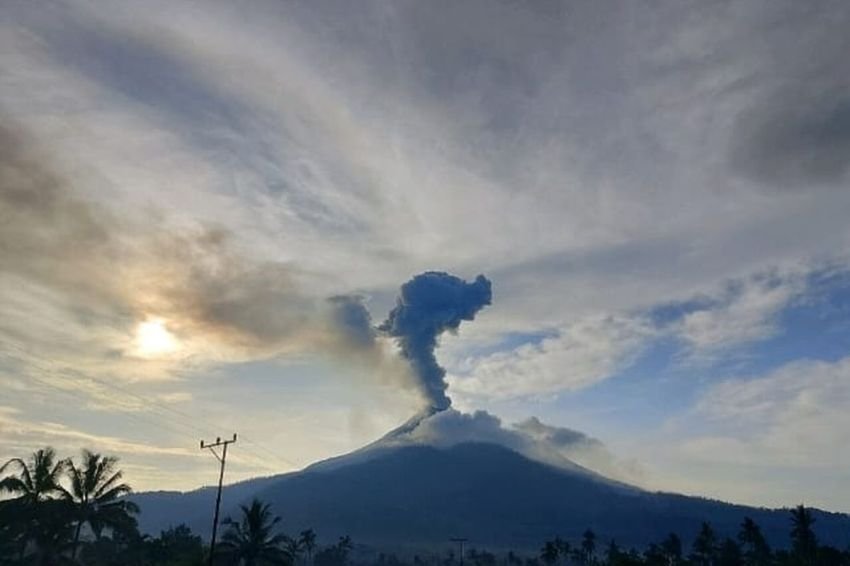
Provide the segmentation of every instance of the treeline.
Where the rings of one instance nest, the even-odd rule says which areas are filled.
[[[641,552],[635,549],[624,550],[615,541],[611,541],[600,551],[596,535],[592,530],[587,530],[580,541],[573,544],[558,537],[545,542],[538,556],[524,561],[524,566],[779,566],[850,566],[850,549],[839,549],[819,543],[813,527],[815,520],[810,510],[801,505],[789,511],[789,549],[772,550],[759,526],[750,518],[744,519],[735,538],[719,537],[709,523],[704,521],[689,550],[685,548],[678,534],[672,532],[662,541],[652,544]],[[495,566],[477,562],[474,566]]]
[[[0,501],[0,560],[8,564],[75,564],[98,548],[103,540],[110,538],[117,540],[137,530],[134,516],[139,510],[133,503],[123,497],[131,492],[130,486],[122,481],[122,472],[117,469],[117,459],[83,450],[79,464],[71,459],[58,459],[53,448],[45,448],[34,453],[28,461],[15,457],[0,467],[0,495],[11,498]],[[89,545],[89,532],[95,541]]]
[[[125,496],[132,493],[131,487],[122,481],[123,474],[117,467],[118,459],[84,450],[78,463],[71,459],[58,459],[53,448],[45,448],[34,453],[28,460],[13,457],[0,468],[0,565],[60,566],[65,565],[109,566],[199,566],[209,564],[209,547],[184,524],[164,531],[156,538],[139,533],[136,516],[141,510]],[[216,548],[214,564],[221,565],[344,566],[354,545],[348,536],[333,544],[317,547],[315,532],[309,528],[293,538],[277,530],[281,519],[272,514],[270,506],[255,500],[242,507],[237,518],[224,518],[221,524],[224,529]]]
[[[468,549],[463,556],[463,566],[850,566],[850,549],[840,550],[830,546],[819,544],[813,527],[815,520],[810,510],[801,505],[789,512],[789,549],[772,550],[759,526],[750,518],[744,519],[735,538],[719,537],[709,523],[703,523],[690,548],[686,549],[679,535],[671,533],[664,540],[651,544],[643,550],[621,548],[614,540],[601,545],[596,533],[588,529],[579,540],[570,541],[558,536],[545,542],[536,556],[525,556],[511,552],[499,555],[484,550]],[[376,563],[380,566],[457,566],[461,561],[450,552],[442,557],[425,559],[415,555],[410,563],[391,555],[380,555]]]
[[[621,548],[614,540],[603,543],[589,528],[578,541],[557,537],[545,542],[536,556],[508,552],[497,555],[485,550],[468,549],[461,558],[452,552],[415,555],[408,559],[389,554],[373,555],[365,551],[355,552],[352,540],[347,536],[330,545],[318,546],[316,533],[310,528],[292,537],[279,530],[281,519],[273,514],[269,505],[255,499],[240,507],[239,516],[222,520],[223,532],[215,549],[214,565],[255,566],[275,565],[288,566],[548,566],[850,566],[850,549],[839,549],[818,543],[811,511],[801,505],[789,512],[789,548],[772,550],[757,523],[745,517],[735,538],[719,537],[709,523],[704,523],[688,549],[676,532],[642,550]],[[28,460],[13,458],[0,468],[0,565],[60,566],[65,565],[114,566],[199,566],[209,564],[209,547],[185,525],[170,528],[155,538],[139,533],[136,517],[140,509],[125,497],[133,491],[123,480],[117,459],[83,450],[78,463],[71,459],[58,459],[54,450],[49,447],[35,452]]]

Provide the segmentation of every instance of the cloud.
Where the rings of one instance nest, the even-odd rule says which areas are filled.
[[[661,1],[648,8],[588,2],[395,4],[382,2],[285,4],[260,0],[249,9],[210,0],[203,9],[171,2],[98,4],[70,0],[47,7],[24,2],[9,4],[0,21],[2,120],[19,124],[40,147],[22,143],[25,166],[3,164],[16,178],[59,180],[52,214],[0,201],[9,227],[0,247],[0,321],[5,365],[17,369],[22,357],[49,357],[53,370],[133,377],[200,373],[210,362],[308,356],[307,350],[350,352],[364,313],[325,299],[354,291],[370,297],[375,313],[390,308],[399,281],[430,267],[468,274],[486,272],[499,287],[499,302],[458,338],[444,341],[452,391],[473,398],[545,395],[587,387],[625,370],[658,335],[677,331],[694,354],[717,356],[781,333],[781,311],[798,291],[750,279],[788,263],[809,269],[822,260],[847,265],[849,193],[846,189],[847,6],[840,2],[813,6],[795,1],[749,0],[738,3]],[[118,365],[131,351],[134,324],[149,314],[160,315],[195,357]],[[710,300],[679,326],[660,330],[638,313],[705,294]],[[395,374],[382,350],[354,348],[372,373]],[[717,292],[729,280],[741,281],[741,288]],[[532,336],[524,346],[504,337]]]
[[[733,170],[774,193],[812,194],[813,190],[846,186],[850,151],[850,82],[847,78],[850,68],[846,55],[850,41],[841,31],[850,21],[850,14],[842,7],[825,5],[823,10],[790,9],[778,11],[775,18],[762,22],[759,30],[771,42],[753,46],[750,58],[771,54],[762,65],[769,69],[781,70],[752,83],[746,88],[755,95],[736,116],[729,150],[729,158]]]
[[[195,451],[177,447],[166,447],[129,441],[112,436],[90,434],[59,423],[26,419],[20,412],[8,407],[0,407],[0,427],[9,444],[22,448],[44,445],[56,445],[63,449],[78,450],[81,443],[88,447],[97,447],[97,449],[124,455],[129,454],[143,454],[149,456],[165,456],[197,458],[199,454]]]
[[[835,187],[846,185],[850,164],[850,85],[825,91],[823,85],[818,84],[808,93],[784,93],[762,102],[741,121],[739,146],[734,148],[732,160],[734,167],[755,180],[777,190],[810,190],[814,187]]]
[[[391,443],[406,443],[425,444],[440,447],[446,447],[469,442],[498,444],[515,451],[531,459],[561,468],[574,471],[591,470],[607,478],[634,483],[642,482],[640,472],[636,466],[616,459],[601,441],[571,429],[546,425],[534,417],[510,426],[505,426],[499,418],[485,411],[466,413],[451,409],[434,414],[418,422],[417,426],[389,439]]]
[[[53,367],[64,364],[76,371],[133,373],[124,377],[166,376],[186,363],[248,359],[285,354],[347,356],[350,361],[361,361],[376,373],[403,382],[408,374],[403,363],[396,363],[374,336],[362,299],[340,295],[329,300],[305,290],[299,269],[291,264],[252,261],[237,254],[231,233],[225,228],[200,225],[178,228],[156,210],[130,217],[79,196],[75,182],[53,168],[52,157],[23,132],[6,128],[0,131],[0,207],[4,220],[0,226],[3,301],[1,330],[6,338],[5,354],[15,357],[49,358]],[[136,325],[151,317],[160,318],[182,346],[177,354],[147,364],[134,358],[133,333]]]
[[[833,362],[801,360],[788,363],[762,375],[718,380],[700,393],[694,406],[682,415],[669,419],[665,436],[659,441],[665,448],[653,447],[654,440],[647,438],[647,450],[655,464],[652,475],[665,477],[666,489],[674,488],[735,499],[739,501],[775,505],[786,505],[795,500],[832,509],[845,509],[849,499],[840,495],[847,480],[848,460],[846,434],[850,421],[846,408],[850,402],[850,357]],[[820,485],[824,489],[813,489],[812,484]]]
[[[29,453],[45,446],[54,447],[62,457],[74,457],[84,448],[121,458],[121,466],[129,482],[137,489],[161,489],[169,475],[189,476],[195,478],[209,468],[209,455],[197,449],[194,443],[189,447],[174,443],[173,439],[165,441],[151,442],[146,435],[139,439],[95,433],[61,423],[27,417],[15,408],[0,406],[0,432],[3,436],[6,455],[26,458]],[[268,456],[244,449],[229,454],[228,463],[234,467],[228,471],[231,477],[249,477],[281,471],[268,462]],[[179,485],[183,488],[198,488],[197,480],[182,480]],[[146,464],[139,464],[141,457]]]
[[[509,350],[457,360],[451,367],[450,389],[465,395],[495,399],[549,394],[586,388],[606,379],[628,366],[648,344],[655,334],[655,330],[648,321],[639,316],[601,315],[585,317],[556,329],[538,342],[527,343]]]
[[[8,41],[9,91],[16,94],[7,105],[39,126],[51,143],[124,187],[122,193],[150,194],[186,216],[214,216],[239,234],[239,246],[296,262],[317,281],[344,278],[355,288],[390,292],[398,281],[431,265],[462,273],[484,271],[500,279],[502,317],[521,327],[545,317],[549,327],[575,316],[648,307],[654,302],[687,296],[698,286],[744,275],[784,258],[824,251],[825,236],[847,238],[839,211],[846,197],[835,193],[801,211],[799,203],[767,198],[735,179],[726,160],[738,114],[762,104],[772,88],[761,80],[780,67],[773,50],[788,52],[790,83],[806,73],[809,49],[792,49],[804,41],[834,55],[843,42],[839,24],[847,10],[809,10],[755,1],[739,6],[740,17],[730,18],[723,3],[706,3],[697,19],[676,3],[663,3],[649,11],[566,3],[522,8],[486,2],[445,3],[441,9],[368,3],[359,11],[328,3],[305,8],[261,2],[234,27],[234,7],[212,2],[204,13],[167,3],[155,11],[120,2],[96,11],[73,1],[48,17],[20,5],[8,16],[21,24]],[[52,128],[39,120],[50,108],[52,91],[81,102],[52,117]],[[847,76],[830,69],[842,61],[832,55],[818,65],[820,76]],[[341,18],[351,23],[345,34],[336,33]],[[792,35],[781,23],[800,22]]]
[[[701,397],[696,406],[696,416],[705,420],[710,426],[714,437],[721,438],[733,431],[735,440],[750,450],[749,456],[736,451],[725,456],[779,465],[814,467],[837,465],[846,459],[841,450],[835,451],[842,442],[842,434],[850,423],[846,408],[850,402],[850,357],[833,362],[801,360],[787,364],[761,377],[725,380],[710,387]]]
[[[710,364],[719,360],[719,356],[742,352],[753,343],[770,339],[782,332],[782,314],[786,308],[805,294],[808,266],[791,266],[728,281],[706,292],[701,292],[674,306],[658,307],[645,313],[621,313],[580,317],[574,322],[513,335],[499,332],[485,332],[475,337],[476,329],[471,329],[472,340],[452,345],[447,352],[451,390],[474,399],[507,399],[525,396],[546,395],[585,389],[625,371],[651,346],[670,338],[678,340],[683,347],[678,356],[688,363]]]
[[[781,275],[764,274],[747,280],[730,282],[720,294],[704,301],[704,305],[686,313],[675,325],[674,331],[689,349],[688,355],[692,358],[704,358],[758,341],[767,339],[781,332],[780,315],[793,299],[803,293],[806,280],[797,273],[788,273]]]

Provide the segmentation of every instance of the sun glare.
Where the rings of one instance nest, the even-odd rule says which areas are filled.
[[[135,340],[138,354],[144,357],[153,357],[170,353],[174,351],[178,348],[178,342],[174,335],[167,329],[164,321],[160,319],[150,319],[137,325]]]

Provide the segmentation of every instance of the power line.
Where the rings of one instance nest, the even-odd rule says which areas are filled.
[[[19,351],[29,359],[24,361],[44,373],[53,375],[66,382],[70,383],[86,380],[121,393],[136,400],[141,403],[142,408],[155,413],[159,410],[159,415],[174,425],[181,427],[186,431],[191,431],[192,436],[199,433],[203,434],[205,430],[195,425],[193,420],[208,425],[208,429],[214,427],[202,419],[188,414],[128,390],[113,383],[88,375],[82,375],[78,373],[74,376],[61,375],[56,369],[44,367],[33,361],[41,358],[19,346]],[[277,468],[272,467],[264,462],[270,457],[286,467],[297,469],[298,465],[255,442],[242,436],[244,440],[254,447],[263,451],[266,455],[262,455],[251,449],[244,450],[257,459],[261,466],[271,471],[281,471]],[[81,399],[90,399],[93,395],[81,394],[74,390],[64,388],[28,373],[28,377],[47,387]],[[164,429],[162,421],[146,419],[148,423]],[[138,421],[137,414],[130,412],[120,413]],[[178,416],[180,420],[167,417],[163,412]],[[171,427],[171,433],[177,430]],[[186,433],[179,433],[181,436]]]

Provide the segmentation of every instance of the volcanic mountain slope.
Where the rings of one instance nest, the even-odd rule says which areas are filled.
[[[359,543],[380,547],[424,548],[444,544],[449,537],[464,536],[478,546],[529,551],[538,549],[543,541],[556,535],[575,540],[590,526],[604,540],[614,538],[621,544],[643,546],[676,531],[687,541],[696,533],[702,521],[710,521],[720,535],[734,535],[745,515],[759,523],[770,541],[779,547],[786,544],[789,527],[788,511],[759,509],[680,495],[647,492],[577,469],[565,470],[534,461],[499,445],[484,443],[464,443],[445,448],[420,445],[389,447],[379,443],[369,449],[312,466],[300,472],[245,482],[228,487],[224,493],[223,516],[234,512],[237,504],[255,496],[272,504],[290,533],[313,527],[326,542],[346,533]],[[141,528],[151,534],[174,523],[186,522],[198,533],[208,534],[215,490],[207,488],[189,493],[147,493],[134,496],[142,509]],[[843,547],[850,543],[850,517],[817,511],[817,531],[821,541]]]

